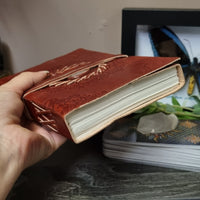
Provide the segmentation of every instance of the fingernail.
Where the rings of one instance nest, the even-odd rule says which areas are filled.
[[[51,73],[47,70],[44,70],[39,72],[48,74]]]

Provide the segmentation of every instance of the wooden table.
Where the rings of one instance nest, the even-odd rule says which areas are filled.
[[[10,194],[8,198],[10,200],[62,200],[66,199],[75,200],[120,200],[131,200],[170,199],[200,199],[200,173],[190,172],[164,168],[126,163],[119,161],[106,158],[102,155],[101,138],[101,134],[81,144],[77,145],[69,141],[64,145],[53,155],[48,159],[30,168],[23,172]]]

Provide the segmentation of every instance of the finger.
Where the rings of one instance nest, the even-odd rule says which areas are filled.
[[[37,83],[42,80],[47,76],[49,72],[47,71],[41,71],[37,72],[23,72],[15,77],[5,84],[3,85],[2,86],[17,93],[21,96],[24,92],[25,91],[36,84]]]
[[[67,138],[61,135],[54,132],[51,132],[50,135],[54,142],[54,145],[56,151],[60,146],[62,146],[67,140]]]
[[[27,126],[26,126],[28,129],[36,133],[41,135],[47,139],[51,145],[54,152],[56,150],[66,142],[67,138],[57,133],[52,131],[48,131],[44,128],[33,122],[32,122]]]

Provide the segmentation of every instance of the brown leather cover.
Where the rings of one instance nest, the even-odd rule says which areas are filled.
[[[136,81],[142,77],[149,75],[162,69],[176,62],[180,58],[165,57],[142,57],[132,56],[128,57],[125,55],[115,55],[86,50],[84,49],[78,49],[68,54],[57,58],[56,58],[34,67],[25,71],[33,71],[46,70],[50,71],[49,76],[44,80],[26,92],[23,97],[30,114],[34,120],[71,139],[70,133],[64,121],[64,116],[74,110],[84,105],[96,100],[117,89],[131,82]],[[178,74],[180,74],[180,84],[176,89],[157,98],[158,99],[168,95],[174,92],[184,85],[184,77],[180,65],[177,65]],[[12,77],[8,77],[1,80],[0,78],[0,84],[10,79]]]

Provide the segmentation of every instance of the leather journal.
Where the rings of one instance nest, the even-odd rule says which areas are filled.
[[[23,99],[29,113],[33,120],[46,127],[73,140],[75,143],[79,143],[91,137],[118,119],[130,114],[143,107],[168,95],[173,93],[181,88],[184,84],[184,76],[181,67],[178,63],[179,58],[169,57],[144,57],[136,56],[116,55],[82,49],[78,49],[61,57],[59,57],[48,61],[37,66],[31,68],[25,71],[32,71],[47,70],[50,72],[47,78],[25,92]],[[4,83],[14,76],[11,76],[0,79],[0,84]]]

